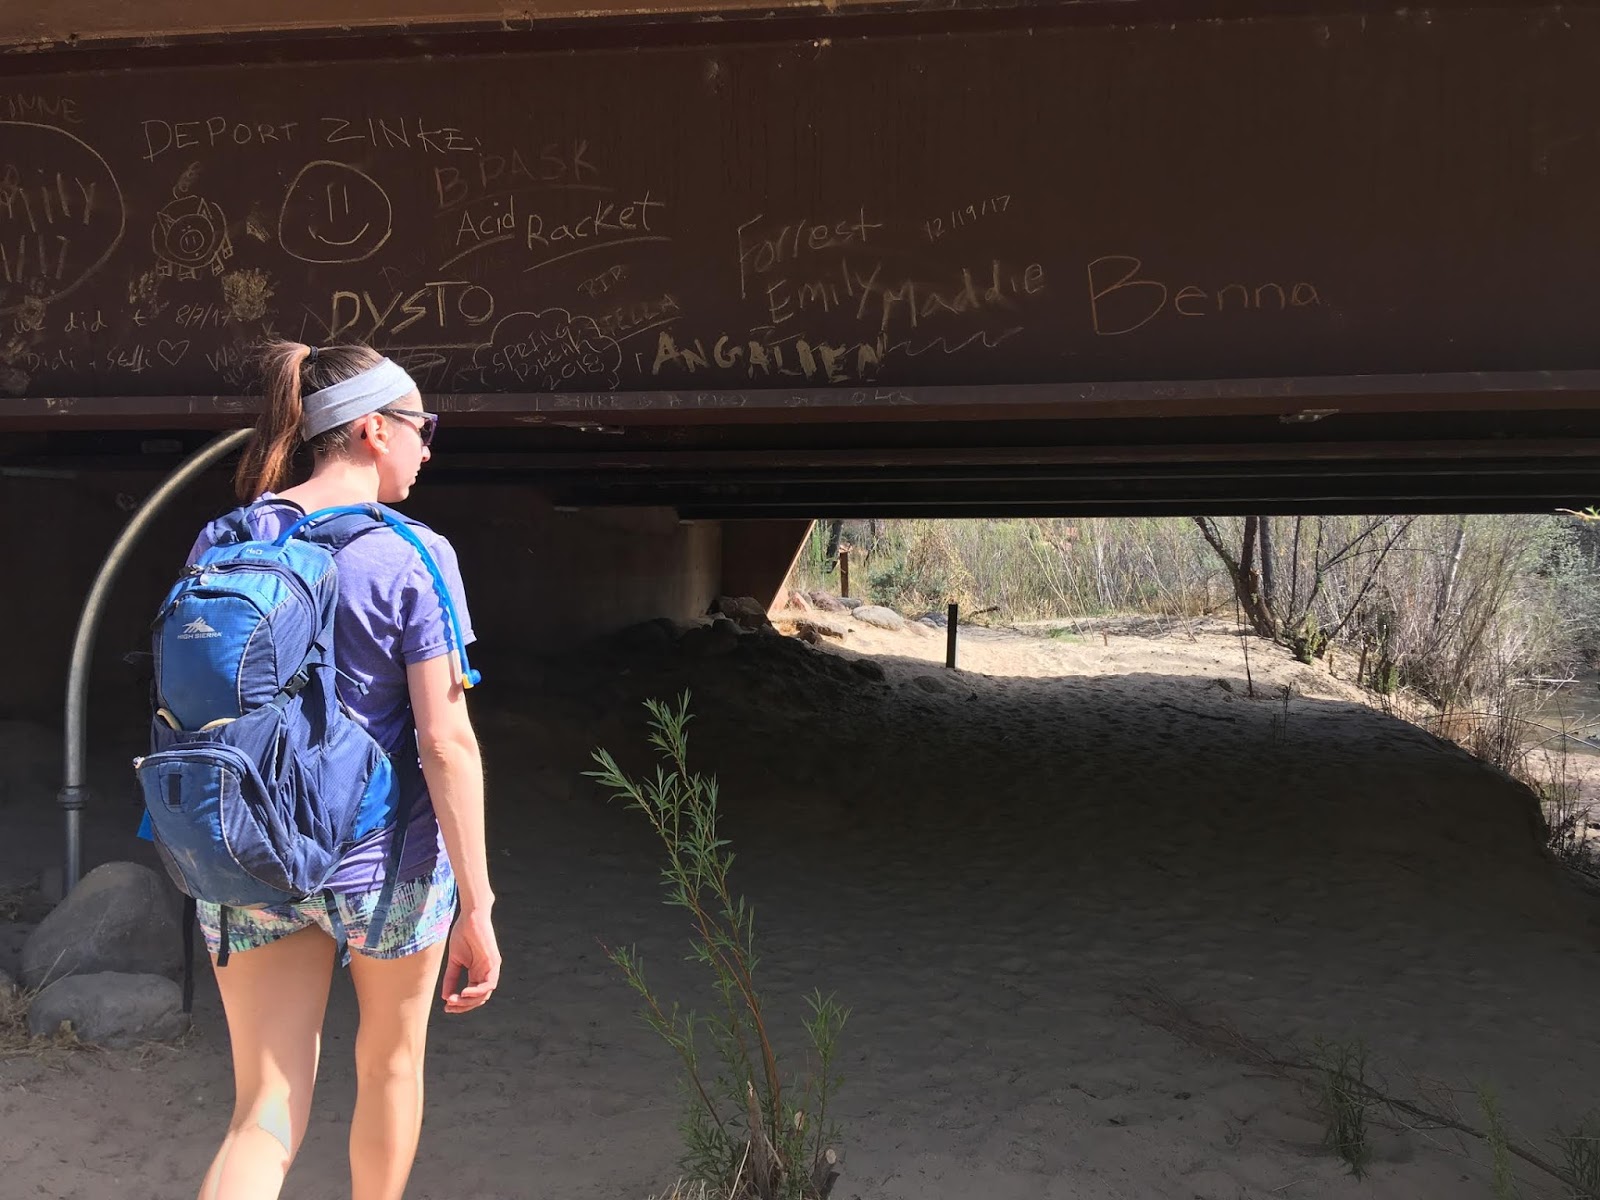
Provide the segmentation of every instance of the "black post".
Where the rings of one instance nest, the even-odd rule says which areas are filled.
[[[850,589],[849,566],[849,548],[846,544],[839,548],[838,560],[839,564],[841,597],[847,597],[851,595]]]
[[[959,607],[957,603],[949,603],[947,610],[947,657],[946,666],[950,669],[955,669],[957,656],[958,619]]]

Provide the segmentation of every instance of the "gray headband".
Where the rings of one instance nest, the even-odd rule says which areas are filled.
[[[358,375],[304,396],[300,439],[306,440],[375,412],[419,389],[406,371],[388,358],[383,358],[379,363]]]

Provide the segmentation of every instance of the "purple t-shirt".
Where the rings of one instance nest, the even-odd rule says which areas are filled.
[[[337,556],[339,596],[335,628],[335,650],[338,669],[365,687],[365,693],[342,675],[337,682],[338,694],[355,718],[391,754],[412,734],[406,666],[447,653],[453,648],[448,621],[427,568],[413,547],[392,530],[376,530],[350,542]],[[412,808],[399,877],[403,881],[426,876],[447,856],[431,801],[424,785]],[[385,828],[368,835],[349,850],[327,885],[340,894],[380,888],[393,831]],[[425,527],[413,526],[449,586],[465,644],[475,641],[455,553],[448,540]],[[265,492],[250,517],[256,536],[270,540],[305,513],[299,506]],[[191,564],[214,543],[214,525],[209,525],[200,533],[186,561]]]

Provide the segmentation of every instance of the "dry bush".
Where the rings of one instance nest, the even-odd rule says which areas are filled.
[[[1200,537],[1184,522],[1172,519],[1047,519],[845,521],[842,540],[851,547],[852,592],[909,613],[938,610],[954,600],[966,611],[993,610],[1005,621],[1126,612],[1188,617],[1215,610],[1230,594]],[[829,531],[825,522],[818,522],[798,561],[792,586],[836,591],[839,578],[826,553]]]
[[[1216,612],[1256,614],[1258,631],[1277,638],[1308,662],[1337,643],[1341,659],[1360,663],[1362,681],[1384,695],[1408,687],[1444,709],[1479,709],[1531,674],[1562,675],[1600,657],[1600,526],[1560,516],[1444,516],[1411,517],[1129,518],[847,521],[839,532],[851,551],[852,592],[913,615],[957,602],[965,612],[993,611],[1001,622],[1125,613],[1187,617]],[[794,585],[835,590],[839,579],[827,555],[829,524],[818,522],[797,564]],[[1236,583],[1251,603],[1238,602]]]

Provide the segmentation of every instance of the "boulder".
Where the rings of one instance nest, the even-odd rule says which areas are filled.
[[[854,610],[863,606],[865,602],[857,598],[845,596],[839,598],[839,602],[848,610]]]
[[[686,654],[699,657],[713,657],[730,653],[737,647],[740,637],[739,627],[725,617],[718,617],[708,625],[692,627],[685,632],[679,642],[680,649]]]
[[[845,613],[849,611],[849,607],[838,598],[824,591],[817,590],[805,594],[815,608],[824,612],[839,613]]]
[[[713,602],[709,611],[726,617],[738,626],[748,631],[756,632],[770,625],[765,607],[751,597],[738,597],[718,596]]]
[[[907,627],[907,622],[900,614],[886,607],[863,605],[855,608],[851,615],[851,619],[879,628],[889,630],[901,630]]]
[[[944,694],[950,689],[943,679],[933,675],[923,674],[913,677],[912,681],[913,685],[928,693],[935,694]]]
[[[182,1011],[182,991],[178,984],[160,975],[104,972],[71,976],[52,983],[34,998],[28,1012],[28,1030],[33,1037],[51,1036],[67,1021],[80,1040],[111,1048],[121,1048],[147,1041],[174,1039],[189,1029],[189,1019]]]
[[[796,589],[787,592],[783,599],[783,606],[786,610],[800,612],[811,612],[815,606],[804,591]]]
[[[114,972],[163,975],[175,979],[181,974],[181,930],[175,893],[165,879],[145,866],[129,862],[110,862],[91,870],[59,905],[33,930],[22,948],[21,983],[31,990],[66,976]]]

